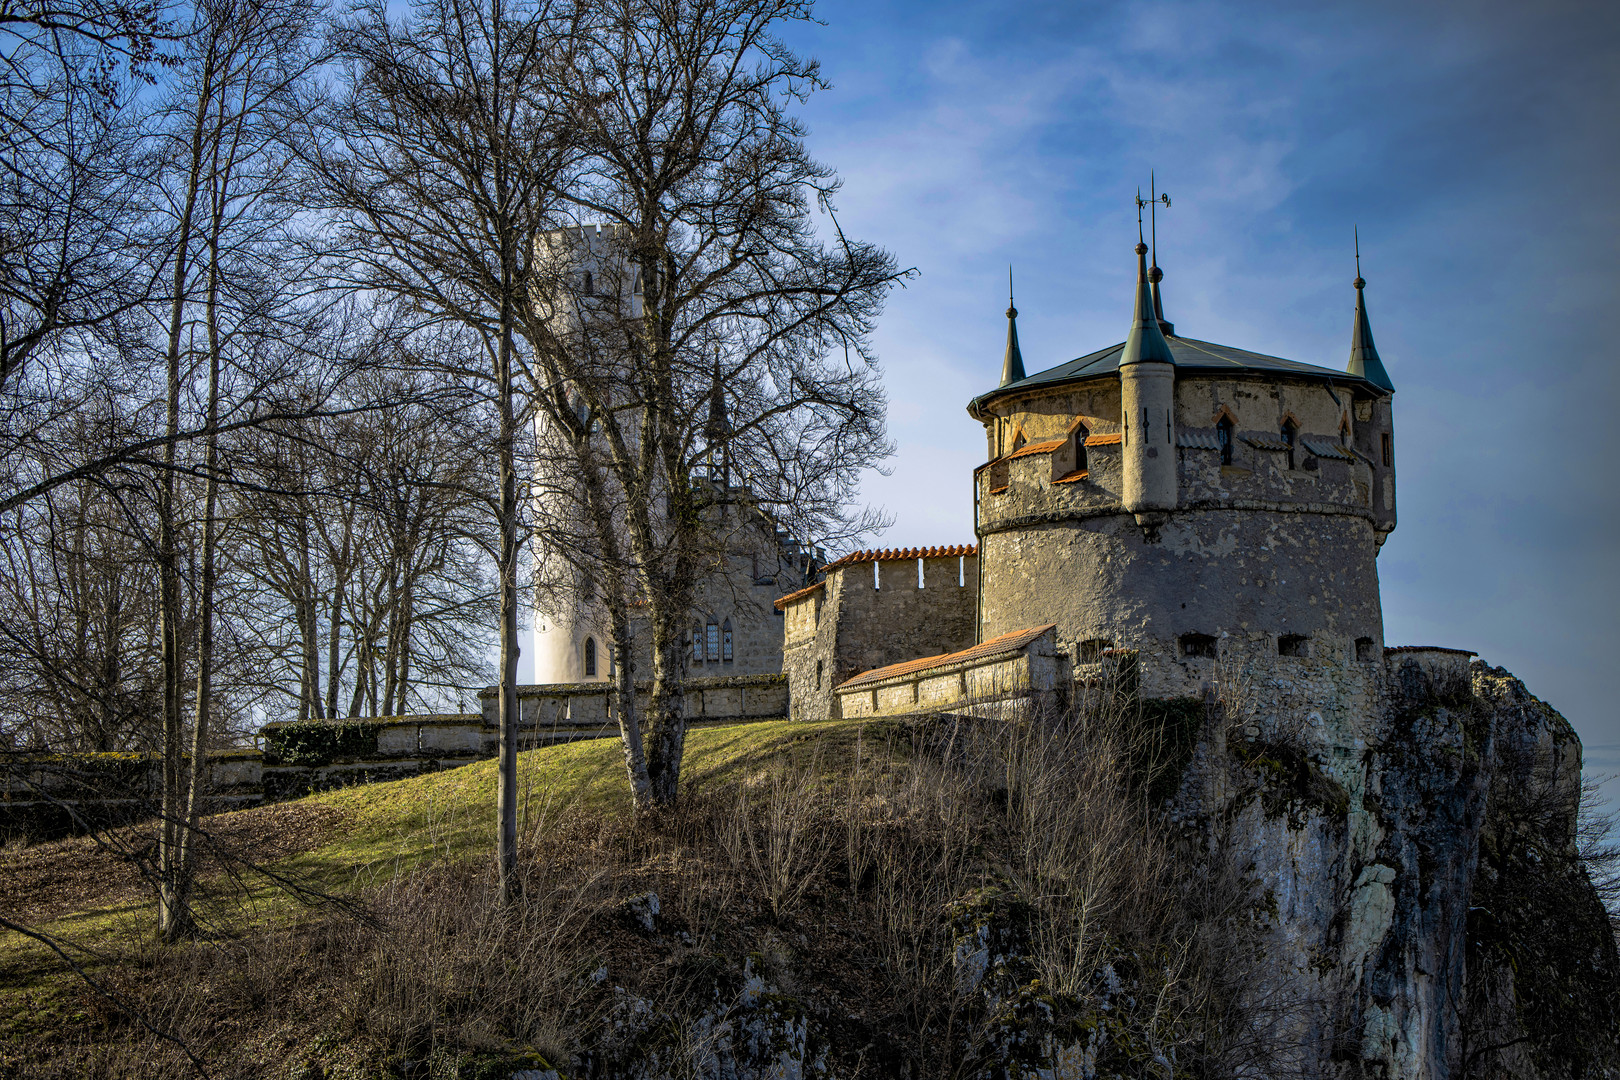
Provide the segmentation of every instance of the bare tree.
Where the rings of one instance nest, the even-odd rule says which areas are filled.
[[[663,806],[676,798],[685,731],[685,636],[697,581],[726,542],[732,476],[743,478],[759,500],[810,537],[851,527],[844,511],[860,471],[885,457],[884,405],[868,337],[888,290],[904,276],[888,253],[844,236],[832,211],[838,179],[805,151],[803,127],[786,109],[823,85],[816,62],[797,56],[774,35],[782,24],[811,19],[811,4],[797,0],[731,0],[693,5],[673,0],[603,0],[581,7],[557,96],[579,157],[558,194],[576,220],[601,223],[600,231],[564,233],[553,239],[522,327],[530,342],[534,399],[543,416],[541,454],[577,480],[571,514],[590,534],[567,542],[602,598],[618,642],[628,641],[635,607],[651,641],[651,690],[643,732],[634,711],[634,650],[621,648],[619,711],[637,806]],[[723,481],[694,482],[699,464],[710,478],[717,463]],[[723,403],[724,423],[710,424],[716,394]]]
[[[548,109],[549,87],[557,80],[557,20],[544,4],[488,0],[421,0],[406,23],[394,23],[382,2],[367,3],[338,25],[335,37],[347,74],[342,93],[323,117],[326,129],[313,132],[306,152],[320,191],[341,222],[335,272],[358,289],[376,289],[397,299],[399,311],[418,313],[421,328],[454,327],[464,333],[469,350],[440,368],[444,378],[474,388],[484,404],[496,476],[486,501],[499,529],[495,555],[500,603],[500,733],[497,846],[503,896],[515,890],[519,512],[518,437],[524,407],[514,393],[520,319],[532,290],[535,244],[549,222],[558,173],[568,158]]]

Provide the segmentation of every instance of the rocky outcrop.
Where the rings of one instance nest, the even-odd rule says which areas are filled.
[[[1507,673],[1442,649],[1391,653],[1375,715],[1335,730],[1278,715],[1230,717],[1207,728],[1171,812],[1215,856],[1242,864],[1256,889],[1254,906],[1263,924],[1264,958],[1250,975],[1247,1013],[1273,1071],[1325,1076],[1448,1080],[1467,1077],[1563,1078],[1620,1076],[1620,966],[1606,914],[1574,848],[1580,791],[1580,745],[1567,721]]]

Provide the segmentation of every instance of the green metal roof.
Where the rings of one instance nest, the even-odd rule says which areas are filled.
[[[1166,336],[1166,340],[1176,369],[1189,373],[1229,373],[1284,374],[1307,378],[1329,380],[1338,386],[1362,387],[1376,396],[1383,396],[1390,391],[1365,376],[1184,337]],[[1075,359],[979,395],[969,405],[970,412],[983,403],[1006,394],[1061,384],[1116,372],[1126,344],[1120,343]]]

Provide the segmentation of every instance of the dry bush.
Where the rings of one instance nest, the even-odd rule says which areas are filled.
[[[749,873],[766,900],[773,917],[781,919],[819,879],[834,848],[835,839],[829,826],[832,808],[825,794],[823,776],[813,767],[801,770],[783,767],[772,769],[755,783],[736,786],[729,819],[720,821],[717,838],[734,868]],[[762,798],[752,789],[757,786],[764,789]]]

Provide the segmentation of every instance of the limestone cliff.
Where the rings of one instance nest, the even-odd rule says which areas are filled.
[[[1580,745],[1567,721],[1506,672],[1460,656],[1415,652],[1392,655],[1379,706],[1363,730],[1334,733],[1311,723],[1291,727],[1277,716],[1236,716],[1207,727],[1172,809],[1188,831],[1224,857],[1241,861],[1260,890],[1265,948],[1248,991],[1256,1038],[1271,1045],[1274,1067],[1320,1076],[1429,1078],[1478,1077],[1564,1078],[1620,1076],[1620,965],[1608,919],[1575,851],[1575,830],[1580,791]]]

